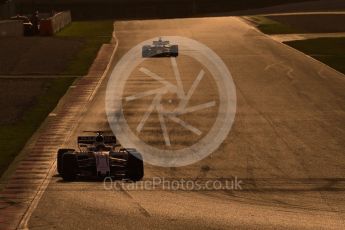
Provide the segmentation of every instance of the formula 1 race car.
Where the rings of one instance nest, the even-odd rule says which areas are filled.
[[[79,151],[75,151],[74,149],[59,149],[57,155],[57,170],[60,176],[66,181],[72,181],[79,177],[92,177],[100,178],[111,177],[131,180],[132,181],[137,181],[141,180],[144,174],[144,169],[142,156],[135,149],[125,148],[119,148],[116,152],[116,147],[120,147],[116,142],[116,136],[104,136],[102,131],[90,131],[95,133],[97,135],[91,136],[78,136],[78,143]]]
[[[153,41],[152,45],[147,45],[143,46],[142,51],[142,57],[146,58],[151,57],[177,57],[179,52],[178,49],[178,45],[171,45],[169,41],[163,41],[160,37],[158,41]]]

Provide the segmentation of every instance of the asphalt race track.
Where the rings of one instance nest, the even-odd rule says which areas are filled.
[[[163,168],[146,164],[144,182],[157,177],[172,180],[189,179],[202,181],[235,178],[242,181],[242,190],[209,190],[205,191],[167,190],[159,186],[148,190],[138,188],[128,189],[128,183],[117,182],[121,187],[105,190],[102,182],[82,181],[63,183],[60,177],[54,176],[29,220],[29,229],[232,229],[278,229],[342,229],[345,225],[345,82],[344,75],[260,33],[239,18],[234,17],[214,18],[184,19],[141,21],[121,21],[114,23],[119,45],[113,65],[132,47],[145,40],[158,36],[182,36],[194,39],[206,45],[219,55],[230,71],[236,87],[237,101],[237,110],[233,126],[226,139],[217,150],[206,158],[190,166]],[[158,148],[182,148],[198,141],[200,137],[174,123],[167,123],[172,146],[166,146],[157,114],[152,114],[140,134],[142,139]],[[218,103],[217,88],[209,72],[205,70],[205,75],[190,102],[196,104],[215,100],[216,105],[193,115],[184,117],[191,124],[206,133],[214,121]],[[70,145],[75,145],[76,136],[86,130],[109,129],[105,112],[105,95],[107,84],[106,78],[100,87],[78,126]],[[182,55],[177,58],[183,85],[186,90],[190,88],[201,68],[201,64]],[[152,96],[124,106],[124,113],[130,127],[134,130],[152,101]],[[136,69],[126,84],[126,96],[152,89],[158,85]],[[170,81],[173,76],[169,58],[145,60],[142,65]],[[176,105],[176,95],[167,94],[163,101],[168,109]]]

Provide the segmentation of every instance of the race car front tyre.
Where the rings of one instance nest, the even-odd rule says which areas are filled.
[[[63,155],[67,152],[73,152],[76,150],[72,149],[59,149],[57,155],[57,170],[59,175],[62,175],[62,159]]]
[[[128,154],[127,165],[127,170],[126,177],[131,180],[134,181],[138,181],[142,179],[144,175],[144,170],[143,159],[140,153],[132,151],[131,150]]]
[[[62,176],[63,180],[68,181],[72,181],[76,179],[78,170],[77,157],[74,153],[68,152],[64,154],[63,153],[62,162]]]

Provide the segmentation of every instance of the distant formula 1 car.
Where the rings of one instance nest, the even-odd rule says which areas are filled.
[[[179,52],[178,49],[178,45],[171,45],[169,41],[163,41],[160,37],[158,41],[153,41],[152,45],[146,45],[142,47],[142,57],[146,58],[153,57],[177,57]]]
[[[120,145],[117,145],[115,136],[103,136],[103,131],[95,131],[96,136],[78,136],[78,143],[79,151],[75,151],[74,149],[59,149],[57,156],[57,170],[60,175],[66,181],[72,181],[79,177],[90,177],[103,178],[108,176],[117,178],[128,179],[133,181],[137,181],[141,180],[144,174],[144,169],[142,156],[134,149],[121,148],[115,152],[115,148]]]

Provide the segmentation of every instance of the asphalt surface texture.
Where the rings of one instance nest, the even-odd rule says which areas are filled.
[[[234,123],[224,142],[208,157],[191,165],[183,167],[159,167],[145,164],[145,175],[142,183],[162,178],[169,181],[185,179],[194,181],[241,180],[241,188],[200,190],[168,189],[162,186],[146,189],[130,186],[135,183],[118,181],[113,188],[105,187],[102,182],[82,180],[65,184],[58,175],[54,175],[27,224],[30,229],[237,229],[343,229],[345,223],[345,76],[293,49],[278,42],[259,32],[239,18],[233,17],[212,18],[133,21],[120,21],[115,23],[115,31],[119,42],[112,68],[127,51],[140,42],[159,36],[182,36],[194,39],[206,45],[219,55],[230,71],[235,85],[237,98],[237,109]],[[161,128],[159,116],[152,114],[139,136],[147,143],[159,148],[182,148],[199,141],[198,136],[181,126],[166,122],[172,145],[167,147]],[[196,104],[210,100],[216,101],[216,106],[183,118],[206,134],[217,115],[218,102],[217,87],[209,72],[205,70],[205,75],[190,102]],[[76,137],[83,134],[83,130],[109,129],[105,109],[105,97],[108,77],[102,83],[81,119],[67,147],[75,147]],[[152,96],[133,103],[124,104],[124,113],[131,129],[135,130],[136,126],[152,103]],[[200,71],[201,64],[182,55],[176,58],[181,73],[182,85],[188,90]],[[127,96],[155,88],[157,83],[135,69],[125,86]],[[169,58],[147,59],[142,65],[170,81],[172,76]],[[176,103],[176,95],[166,95],[162,102],[166,108],[173,108]]]

